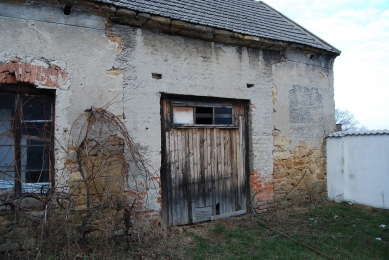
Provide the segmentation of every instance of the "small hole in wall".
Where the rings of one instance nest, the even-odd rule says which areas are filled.
[[[154,73],[152,73],[152,78],[157,79],[162,79],[162,74]]]
[[[72,9],[71,5],[65,5],[64,10],[64,15],[68,16],[69,15],[70,15],[72,10],[70,9]]]
[[[254,87],[254,84],[246,84],[247,86],[247,88],[251,88]]]
[[[311,54],[310,53],[309,57],[311,60],[314,59],[315,55]]]

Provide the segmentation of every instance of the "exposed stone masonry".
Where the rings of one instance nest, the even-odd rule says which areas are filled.
[[[26,195],[2,194],[3,197],[8,195],[8,200],[15,204],[14,208],[4,206],[0,212],[0,253],[9,250],[29,250],[41,247],[45,240],[55,236],[56,243],[61,242],[57,239],[65,239],[62,242],[79,240],[82,236],[81,229],[83,229],[86,236],[106,237],[117,233],[124,234],[132,229],[136,220],[151,221],[160,221],[160,212],[148,209],[146,201],[146,193],[142,183],[138,183],[137,189],[133,190],[128,188],[127,182],[128,178],[128,166],[124,152],[124,140],[115,135],[97,140],[88,139],[79,147],[69,147],[69,159],[66,162],[66,170],[68,190],[64,192],[63,196],[56,200],[55,196],[62,193],[60,189],[58,194],[38,194]],[[7,197],[2,199],[7,202]]]
[[[326,159],[324,141],[322,147],[316,148],[308,147],[303,141],[290,152],[290,140],[282,135],[280,131],[274,129],[273,133],[274,139],[274,149],[273,153],[274,159],[273,175],[274,181],[274,201],[277,207],[283,208],[306,201],[320,200],[325,199],[327,195],[326,190]]]
[[[298,54],[324,52],[306,46],[284,42],[278,42],[210,27],[143,13],[89,1],[63,0],[6,0],[16,4],[55,5],[55,13],[66,4],[71,4],[75,11],[85,11],[99,16],[97,20],[106,21],[106,30],[96,31],[103,41],[107,39],[117,45],[119,52],[123,49],[123,56],[119,58],[127,61],[119,66],[108,66],[104,69],[111,78],[119,76],[117,81],[94,81],[96,62],[82,69],[71,62],[70,57],[63,57],[67,71],[53,64],[45,63],[28,63],[17,58],[0,62],[0,83],[29,82],[39,87],[59,88],[71,77],[72,95],[81,97],[72,99],[67,96],[58,96],[57,103],[61,104],[69,100],[69,111],[77,111],[71,107],[80,104],[84,110],[86,100],[94,100],[89,94],[93,92],[108,94],[108,87],[117,86],[123,75],[123,81],[137,86],[136,91],[130,91],[131,97],[123,95],[123,100],[128,104],[125,108],[128,124],[136,126],[132,130],[142,144],[150,140],[146,145],[157,144],[151,151],[158,151],[160,129],[154,134],[140,136],[140,132],[151,132],[148,127],[157,125],[160,119],[158,97],[157,93],[166,91],[170,93],[194,95],[221,95],[228,98],[253,99],[253,108],[259,108],[250,115],[254,126],[265,125],[263,129],[255,128],[257,136],[249,136],[254,140],[252,152],[256,155],[265,150],[269,157],[257,159],[267,161],[265,166],[255,163],[249,177],[251,192],[249,199],[252,207],[260,213],[276,206],[283,207],[306,201],[325,198],[326,194],[325,155],[324,144],[320,147],[311,147],[304,142],[291,149],[291,139],[277,130],[273,131],[274,143],[270,135],[259,143],[260,136],[271,134],[272,125],[271,115],[277,98],[281,104],[288,101],[281,95],[277,96],[278,92],[283,93],[283,86],[273,85],[273,109],[266,108],[270,77],[285,77],[286,86],[295,83],[292,77],[287,78],[284,73],[264,75],[255,75],[255,73],[265,73],[262,64],[273,58],[266,55],[263,63],[260,59],[262,53],[252,49],[273,50],[265,53],[275,53],[279,56],[289,49],[298,49]],[[80,152],[80,157],[85,163],[81,168],[76,157],[70,156],[65,164],[65,170],[62,174],[68,178],[66,184],[73,203],[70,212],[70,217],[66,220],[66,210],[56,204],[51,210],[52,226],[52,231],[56,232],[65,221],[69,225],[58,233],[68,238],[78,238],[79,233],[77,229],[88,212],[88,196],[90,208],[102,205],[113,206],[113,204],[104,204],[103,201],[113,202],[112,198],[116,196],[128,201],[136,218],[148,221],[159,221],[161,217],[161,186],[156,186],[154,208],[150,209],[148,202],[150,194],[146,181],[154,181],[160,183],[159,176],[149,176],[137,179],[132,184],[138,189],[130,189],[125,182],[128,172],[123,160],[123,142],[115,137],[109,137],[108,146],[91,150],[86,157],[84,152]],[[29,199],[29,211],[16,213],[9,207],[2,207],[0,215],[0,249],[0,253],[10,249],[33,249],[40,247],[42,231],[37,229],[47,222],[45,204],[35,199]],[[189,42],[194,42],[199,57],[208,50],[197,41],[191,41],[182,37],[171,37],[166,34],[249,47],[247,49],[223,46],[223,50],[216,49],[214,57],[208,61],[194,64],[205,69],[201,70],[193,65],[179,69],[183,62],[174,60],[170,55],[182,56]],[[158,43],[164,37],[170,37],[165,46],[172,46],[170,40],[179,47],[185,46],[182,51],[164,54],[170,61],[158,62],[163,44],[156,44],[152,50],[159,55],[149,56],[142,46],[133,47],[125,35],[113,33],[119,27],[125,31],[132,28],[146,28],[140,37],[154,37]],[[101,221],[109,213],[113,220],[119,221],[123,220],[124,209],[116,206],[111,212],[98,212],[90,217],[86,230],[86,234],[96,234],[104,230],[120,230],[124,226],[115,226],[114,222]],[[243,49],[243,54],[248,53],[248,58],[242,59],[255,67],[251,68],[236,60],[223,57],[225,51],[228,57],[246,57],[240,52],[240,56],[235,54],[236,49]],[[308,71],[300,62],[301,69],[292,72],[303,77],[311,77],[316,70]],[[156,61],[144,75],[140,64],[143,59]],[[163,73],[164,77],[162,81],[146,81],[153,72]],[[20,49],[17,55],[24,57],[30,55],[29,50]],[[332,89],[332,83],[318,83],[319,87],[325,89]],[[75,50],[76,57],[85,58],[84,49]],[[164,75],[175,70],[175,76],[180,80],[174,80]],[[65,130],[64,123],[58,120],[56,124],[60,131]],[[69,154],[77,155],[78,146],[69,149]],[[235,70],[235,66],[223,66],[230,63],[242,66],[240,70]],[[131,105],[144,112],[140,113],[131,112]],[[84,80],[93,86],[78,87]],[[86,178],[81,175],[82,171],[93,173]],[[247,82],[256,84],[254,88],[246,88]],[[215,83],[212,78],[218,78],[218,84],[226,88],[219,88]],[[155,44],[149,38],[141,44]],[[206,69],[211,70],[202,77],[194,77],[202,74]],[[232,69],[230,75],[222,77],[228,69]],[[132,51],[139,53],[139,59],[132,55]],[[245,86],[238,92],[235,86]],[[273,153],[274,163],[272,168],[271,150]],[[114,23],[132,26],[113,26]],[[247,75],[237,74],[242,71],[247,71]],[[193,71],[190,76],[186,77],[187,71]],[[58,89],[57,94],[66,92]],[[131,33],[132,38],[139,37]],[[220,59],[220,63],[216,63],[215,59]],[[71,121],[70,115],[66,120]],[[81,79],[86,75],[92,75]]]

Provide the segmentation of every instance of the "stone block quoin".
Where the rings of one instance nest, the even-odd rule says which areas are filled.
[[[56,89],[67,80],[67,72],[63,70],[59,67],[52,64],[47,67],[21,62],[19,58],[16,58],[6,63],[0,63],[0,83],[14,83],[21,82],[30,83],[35,85],[39,87],[48,88],[54,88]]]

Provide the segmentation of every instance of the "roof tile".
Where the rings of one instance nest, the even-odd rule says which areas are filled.
[[[261,1],[247,0],[214,0],[210,1],[198,0],[100,0],[102,2],[141,12],[164,16],[170,18],[199,24],[232,31],[253,36],[294,43],[302,44],[331,52],[340,55],[340,51],[319,38]]]

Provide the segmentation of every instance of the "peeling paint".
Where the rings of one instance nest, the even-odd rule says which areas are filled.
[[[272,98],[273,104],[275,104],[277,100],[277,97],[276,99],[278,92],[278,90],[277,85],[274,84],[272,88]]]
[[[123,47],[122,37],[120,36],[112,35],[108,35],[107,33],[106,37],[112,42],[117,44],[117,52],[120,53],[122,51]]]
[[[114,76],[119,76],[123,75],[123,70],[119,69],[110,69],[112,70],[108,70],[107,69],[106,74]]]
[[[313,60],[300,50],[288,50],[276,51],[233,46],[229,44],[212,42],[122,25],[108,24],[106,19],[75,10],[73,16],[58,18],[63,22],[60,26],[53,22],[41,21],[34,14],[41,12],[38,6],[18,7],[8,4],[16,15],[20,8],[22,13],[27,15],[35,27],[17,19],[2,18],[0,28],[3,33],[1,40],[5,55],[0,55],[0,62],[13,56],[35,60],[43,66],[54,64],[68,72],[67,81],[57,90],[56,105],[56,171],[62,171],[67,158],[60,146],[72,142],[75,137],[64,134],[74,121],[87,108],[108,106],[110,111],[124,121],[135,143],[141,145],[149,167],[158,173],[161,166],[161,124],[160,107],[161,93],[176,95],[197,96],[247,100],[252,106],[247,120],[250,124],[248,134],[250,152],[248,165],[252,187],[251,195],[257,192],[256,205],[262,211],[274,206],[276,188],[284,192],[291,189],[292,183],[298,187],[287,195],[292,199],[310,188],[323,191],[325,156],[321,146],[324,133],[332,131],[334,114],[332,60],[328,63],[328,57],[316,54]],[[144,194],[150,201],[150,207],[157,212],[162,209],[159,198],[160,186],[156,183]],[[283,167],[290,168],[285,177],[275,178],[277,173]],[[58,14],[58,8],[43,6],[47,14]],[[158,81],[153,78],[153,73],[164,75]],[[64,185],[67,180],[55,180]],[[304,175],[303,181],[295,178]],[[50,15],[45,15],[45,19],[50,19]],[[247,84],[255,86],[248,89]],[[135,184],[143,180],[134,180]]]

